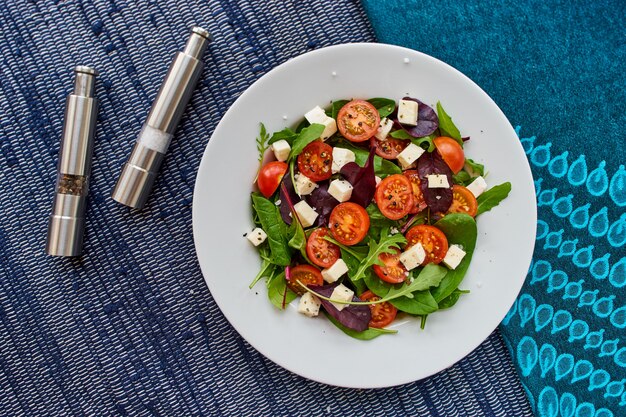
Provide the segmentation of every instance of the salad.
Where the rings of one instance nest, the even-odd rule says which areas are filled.
[[[466,157],[464,145],[471,138],[463,137],[439,101],[434,109],[416,98],[404,97],[397,101],[386,98],[336,100],[326,110],[318,106],[306,113],[302,122],[295,129],[287,128],[269,135],[262,123],[257,141],[259,168],[254,182],[259,189],[251,194],[254,229],[245,235],[258,250],[262,266],[249,288],[265,278],[269,300],[280,310],[299,297],[297,312],[315,318],[323,312],[333,324],[350,336],[365,340],[397,331],[387,328],[400,315],[419,316],[423,327],[429,314],[454,306],[467,291],[459,288],[470,264],[477,238],[476,217],[498,205],[511,191],[509,182],[489,187],[484,166]]]

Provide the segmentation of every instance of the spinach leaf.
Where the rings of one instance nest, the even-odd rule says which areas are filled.
[[[473,178],[480,176],[484,176],[484,165],[476,162],[471,159],[465,158],[464,170]]]
[[[366,101],[370,103],[375,107],[376,107],[380,115],[381,119],[389,115],[394,112],[396,105],[395,101],[387,98],[372,98]]]
[[[324,130],[324,126],[320,124],[312,124],[299,132],[297,137],[294,139],[289,157],[289,159],[292,159],[299,155],[306,146],[307,145],[320,137]]]
[[[434,139],[438,136],[433,133],[433,134],[419,138],[415,138],[411,139],[412,143],[418,146],[419,146],[428,152],[433,152],[435,148]]]
[[[454,214],[447,215],[436,223],[435,226],[444,232],[448,240],[449,244],[456,244],[461,246],[466,253],[466,255],[456,269],[452,270],[448,270],[447,274],[438,286],[431,291],[438,303],[453,293],[463,279],[469,266],[475,248],[477,236],[477,229],[475,220],[470,216],[466,214]]]
[[[460,134],[459,130],[453,122],[451,118],[445,111],[443,107],[439,101],[437,103],[437,112],[439,120],[439,128],[443,136],[448,136],[454,139],[463,147],[463,141]]]
[[[296,128],[296,133],[300,133],[303,129],[309,126],[310,126],[310,124],[306,118],[303,118]]]
[[[282,130],[274,133],[271,137],[268,142],[270,145],[280,140],[286,140],[289,144],[291,146],[298,135],[298,134],[289,128],[286,128]]]
[[[282,310],[288,304],[296,298],[298,297],[294,292],[287,287],[284,269],[281,273],[275,276],[268,280],[267,284],[268,290],[268,297],[271,303],[277,308]]]
[[[259,155],[258,160],[259,164],[255,178],[253,182],[256,183],[257,179],[263,163],[264,155],[269,146],[268,142],[269,136],[263,123],[260,123],[260,132],[256,139],[257,149]]]
[[[390,160],[384,159],[377,155],[374,158],[374,171],[376,175],[382,178],[394,174],[401,174],[402,172],[401,168]],[[348,149],[355,153],[355,162],[362,167],[366,164],[369,156],[369,151],[351,144],[346,141],[342,141],[337,145],[339,147]]]
[[[262,226],[268,237],[268,243],[270,248],[272,263],[283,266],[289,265],[291,258],[291,252],[288,245],[287,236],[287,227],[281,217],[279,210],[274,203],[256,193],[251,194],[253,208],[258,216]]]
[[[504,184],[497,185],[489,189],[479,196],[477,199],[478,204],[477,215],[488,211],[499,204],[503,200],[508,196],[511,190],[511,183],[509,182],[502,183]]]
[[[292,222],[288,229],[288,238],[289,236],[288,246],[295,249],[299,251],[305,260],[310,263],[306,250],[307,237],[300,221],[292,221]],[[295,212],[292,212],[294,217],[296,216]]]
[[[374,265],[382,265],[382,262],[378,258],[379,255],[383,253],[389,253],[394,252],[394,249],[399,249],[401,244],[406,243],[406,239],[401,233],[390,235],[388,229],[384,228],[381,232],[379,242],[374,239],[370,239],[368,243],[369,249],[367,256],[363,259],[352,280],[356,281],[363,278],[367,269]]]
[[[383,228],[387,228],[390,229],[394,227],[399,229],[399,224],[397,221],[391,220],[387,218],[382,214],[377,206],[373,202],[366,207],[366,211],[371,219],[370,228],[368,232],[368,236],[373,237],[379,237]]]
[[[453,307],[458,301],[461,296],[470,292],[469,290],[460,290],[457,288],[447,297],[442,300],[438,303],[439,309],[445,309]]]
[[[402,297],[390,300],[390,303],[400,310],[413,315],[426,315],[434,312],[438,310],[438,304],[429,290],[423,290],[412,293],[413,297],[412,298]]]
[[[371,268],[370,268],[364,276],[363,280],[368,288],[370,290],[376,295],[380,297],[386,297],[390,290],[395,287],[400,287],[401,285],[397,284],[393,284],[387,283],[383,281],[375,274]]]
[[[397,333],[397,330],[383,329],[373,328],[369,327],[369,328],[363,331],[358,331],[348,328],[340,323],[333,317],[328,314],[326,314],[328,318],[333,324],[347,335],[360,340],[370,340],[384,334],[393,334]]]
[[[333,101],[331,107],[330,111],[326,111],[327,115],[331,117],[336,120],[339,111],[343,106],[349,102],[348,100],[336,100],[338,101]]]
[[[462,170],[455,174],[453,176],[453,180],[454,184],[459,184],[465,186],[472,182],[474,180],[473,179],[468,172]]]
[[[409,140],[413,139],[415,138],[405,131],[401,129],[400,130],[396,130],[389,133],[389,137],[390,136],[396,139]]]

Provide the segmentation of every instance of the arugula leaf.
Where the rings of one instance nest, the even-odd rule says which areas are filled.
[[[324,126],[320,124],[313,124],[309,126],[304,128],[299,132],[297,136],[293,141],[292,148],[288,159],[292,159],[297,156],[298,156],[307,145],[320,137],[324,130]]]
[[[429,290],[423,290],[412,293],[413,298],[403,297],[390,300],[390,303],[400,310],[413,315],[426,315],[434,312],[438,310],[438,304]]]
[[[288,245],[287,238],[287,227],[281,217],[279,210],[273,202],[256,193],[251,194],[253,207],[258,216],[262,226],[268,237],[268,242],[271,253],[272,263],[283,266],[289,265],[291,260],[291,252]]]
[[[336,120],[339,111],[343,106],[349,102],[348,100],[336,100],[338,101],[333,101],[331,106],[330,111],[326,111],[327,115],[331,117]]]
[[[309,126],[310,126],[310,124],[306,118],[303,118],[296,128],[296,133],[300,133],[303,129]]]
[[[447,309],[453,307],[458,301],[461,296],[470,292],[469,290],[460,290],[457,288],[447,297],[442,300],[438,303],[439,309]]]
[[[277,266],[271,262],[270,256],[271,256],[270,250],[267,244],[264,244],[258,247],[259,252],[262,262],[261,268],[249,286],[251,290],[261,278],[266,277],[272,277]]]
[[[298,134],[289,128],[286,128],[282,130],[274,133],[271,137],[268,142],[270,145],[280,140],[286,140],[289,144],[291,146],[298,135]]]
[[[381,119],[391,114],[395,109],[396,105],[395,101],[387,98],[373,98],[366,100],[375,107],[376,107],[379,113]]]
[[[454,292],[463,279],[470,264],[476,243],[477,235],[477,229],[475,220],[467,214],[456,213],[454,214],[448,214],[434,225],[444,232],[448,240],[449,244],[456,244],[461,246],[466,253],[466,255],[456,269],[452,270],[448,270],[447,274],[438,286],[431,291],[436,301],[440,302]]]
[[[463,147],[463,141],[460,134],[459,130],[453,122],[451,117],[447,114],[440,102],[438,100],[437,105],[437,113],[439,120],[439,128],[443,136],[448,136],[454,139]]]
[[[367,269],[374,265],[382,265],[382,262],[378,258],[379,255],[383,253],[390,253],[394,252],[394,249],[399,249],[401,244],[406,243],[406,238],[400,233],[392,235],[389,234],[389,229],[385,228],[381,231],[380,239],[377,243],[375,239],[370,239],[368,243],[369,249],[367,256],[362,261],[352,280],[356,281],[363,278]]]
[[[511,190],[511,183],[509,182],[502,183],[504,184],[497,185],[489,189],[479,196],[477,199],[478,204],[477,215],[488,211],[499,204],[503,200],[508,196]]]
[[[445,267],[431,263],[426,265],[413,280],[412,282],[403,284],[400,288],[391,288],[385,298],[405,296],[405,297],[412,298],[412,293],[429,289],[429,288],[438,286],[449,272]]]
[[[340,323],[333,317],[328,314],[325,314],[328,318],[333,324],[347,335],[360,340],[370,340],[384,334],[393,334],[397,333],[397,330],[383,329],[369,327],[369,328],[363,331],[358,331],[348,328]]]
[[[284,305],[285,306],[288,304],[296,298],[297,298],[297,294],[295,293],[287,287],[284,269],[281,273],[275,276],[268,280],[267,284],[268,290],[268,297],[271,303],[277,308],[282,310]]]
[[[480,176],[484,176],[484,165],[476,162],[471,159],[467,158],[465,159],[464,170],[473,178]]]
[[[269,146],[268,142],[269,136],[263,123],[260,123],[260,132],[256,139],[257,149],[259,155],[258,159],[259,165],[253,183],[257,181],[259,173],[262,167],[264,155]]]

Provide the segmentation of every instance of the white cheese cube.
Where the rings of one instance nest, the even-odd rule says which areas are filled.
[[[338,179],[334,179],[330,184],[328,189],[328,193],[340,202],[346,202],[351,198],[353,187],[348,181]]]
[[[375,175],[375,180],[376,186],[378,186],[382,180],[380,177],[376,176]]]
[[[325,281],[329,283],[333,283],[337,281],[341,276],[348,272],[348,268],[346,264],[343,259],[339,259],[330,267],[322,270],[321,273]]]
[[[485,180],[482,176],[479,176],[471,183],[467,186],[467,189],[472,192],[472,194],[476,197],[480,196],[487,188],[487,184]]]
[[[287,160],[289,156],[291,150],[291,146],[289,144],[286,140],[279,140],[271,145],[272,150],[277,160],[282,162]]]
[[[383,141],[387,139],[387,137],[391,130],[393,126],[393,121],[389,119],[385,118],[383,118],[380,123],[380,125],[375,136],[377,139]]]
[[[399,154],[397,158],[401,165],[403,169],[406,169],[418,159],[425,151],[420,147],[412,143],[411,143]]]
[[[448,250],[442,262],[451,269],[456,269],[466,254],[466,252],[458,245],[454,244],[449,246]]]
[[[434,174],[436,175],[427,175],[428,185],[429,188],[450,188],[450,186],[446,175]]]
[[[422,264],[426,258],[426,254],[423,247],[420,243],[416,243],[407,250],[400,255],[400,260],[407,270],[411,270]]]
[[[339,172],[343,166],[350,162],[355,162],[355,156],[354,152],[348,149],[338,147],[334,147],[332,155],[333,159],[332,166],[332,173],[335,174]]]
[[[263,229],[257,227],[257,228],[246,234],[246,237],[254,246],[258,246],[262,243],[267,239],[267,235],[264,231]]]
[[[319,214],[313,210],[313,208],[305,201],[303,200],[294,205],[295,211],[302,224],[304,228],[312,226],[315,222]]]
[[[300,299],[298,306],[298,312],[305,315],[309,317],[313,317],[318,315],[320,310],[321,302],[317,297],[307,291]]]
[[[334,289],[329,299],[335,300],[342,301],[351,301],[354,295],[354,292],[342,284],[340,284]],[[339,311],[343,310],[348,304],[339,303],[331,302]]]
[[[416,126],[418,118],[418,103],[414,101],[400,99],[398,107],[398,119],[401,124]]]
[[[331,117],[327,116],[324,110],[320,106],[316,106],[316,107],[305,114],[305,118],[309,123],[313,124],[315,123],[324,125],[325,128],[320,137],[324,141],[337,132],[337,125],[335,120]]]
[[[311,181],[308,177],[302,174],[295,174],[295,181],[294,188],[297,194],[301,196],[311,194],[315,188],[319,187],[315,182]]]

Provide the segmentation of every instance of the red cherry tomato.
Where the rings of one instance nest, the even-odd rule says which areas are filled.
[[[452,189],[453,195],[453,200],[451,205],[449,209],[448,208],[448,213],[464,213],[469,215],[473,217],[476,216],[478,206],[476,198],[470,190],[463,186],[455,184]]]
[[[337,117],[338,131],[347,139],[353,142],[361,142],[370,139],[378,130],[380,123],[380,116],[378,110],[369,102],[362,100],[353,100],[344,105],[339,111]]]
[[[321,141],[315,141],[308,144],[298,156],[297,161],[299,171],[310,179],[315,182],[321,181],[329,178],[332,174],[332,147],[329,145]]]
[[[375,193],[375,201],[382,214],[386,217],[393,220],[397,220],[407,215],[415,206],[413,195],[412,185],[408,178],[401,174],[394,174],[383,179],[377,187]]]
[[[312,232],[307,241],[306,249],[307,255],[312,263],[323,268],[329,268],[340,258],[341,254],[340,249],[337,245],[323,238],[330,233],[328,228],[318,228]]]
[[[399,153],[403,151],[411,142],[408,140],[404,140],[387,137],[387,139],[383,141],[378,140],[373,136],[370,141],[372,146],[375,146],[375,150],[376,154],[386,159],[396,159]]]
[[[369,216],[364,208],[357,204],[349,202],[345,202],[336,206],[331,213],[329,220],[329,227],[333,236],[338,242],[348,246],[356,244],[363,240],[369,230],[370,222]]]
[[[407,248],[408,248],[420,242],[426,253],[426,257],[422,265],[430,263],[438,264],[443,260],[448,249],[448,242],[446,236],[440,229],[430,225],[418,225],[411,228],[406,234],[407,244]]]
[[[275,193],[289,166],[284,162],[274,161],[268,163],[262,167],[258,175],[257,184],[260,192],[267,198],[268,198]]]
[[[298,283],[298,281],[305,286],[316,285],[323,285],[323,277],[320,271],[316,268],[310,265],[303,264],[291,268],[291,277],[287,284],[290,289],[299,295],[303,295],[306,290]]]
[[[450,168],[456,175],[464,166],[465,160],[463,148],[461,146],[457,141],[449,137],[438,137],[433,141],[439,153]]]
[[[369,305],[371,312],[371,318],[368,324],[369,327],[382,328],[392,323],[397,314],[397,308],[388,302],[384,302],[380,303],[372,304]],[[376,301],[382,299],[368,290],[360,295],[359,298],[364,301]]]
[[[400,257],[401,251],[395,248],[394,253],[381,253],[377,258],[384,264],[383,266],[377,265],[373,265],[373,270],[381,280],[392,284],[401,283],[405,281],[407,277],[407,270],[401,262]]]
[[[409,180],[411,184],[413,193],[414,201],[414,207],[408,212],[411,214],[419,213],[427,207],[420,185],[421,181],[420,182],[419,174],[417,170],[409,170],[402,172]]]

